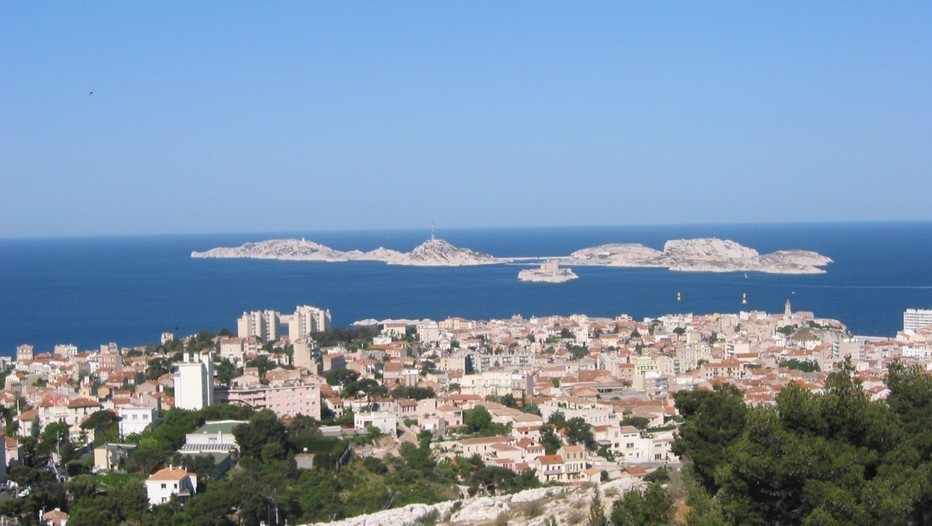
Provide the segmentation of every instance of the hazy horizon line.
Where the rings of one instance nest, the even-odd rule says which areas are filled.
[[[236,235],[323,233],[331,234],[336,233],[403,232],[423,231],[429,235],[432,230],[437,230],[439,238],[445,232],[488,230],[519,230],[576,229],[638,227],[713,227],[797,225],[907,224],[932,223],[932,219],[916,219],[910,220],[897,219],[893,220],[840,220],[808,221],[766,221],[744,222],[702,222],[684,223],[680,222],[660,223],[594,224],[564,225],[473,226],[456,226],[435,228],[430,225],[421,227],[363,228],[328,228],[303,230],[299,229],[291,230],[197,231],[141,233],[60,234],[42,235],[0,235],[0,241],[58,239],[140,238],[153,237]]]

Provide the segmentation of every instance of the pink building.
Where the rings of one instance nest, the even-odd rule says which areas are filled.
[[[287,417],[293,417],[299,414],[321,420],[321,407],[320,386],[316,384],[307,384],[294,381],[274,383],[267,386],[259,385],[228,390],[228,403],[248,406],[257,410],[270,409],[280,418]]]

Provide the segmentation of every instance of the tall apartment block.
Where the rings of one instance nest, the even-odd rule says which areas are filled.
[[[904,312],[903,319],[903,326],[904,330],[914,330],[923,327],[932,325],[932,309],[908,309]]]
[[[292,341],[307,340],[313,332],[323,332],[329,330],[331,326],[331,312],[328,310],[306,305],[297,307],[295,312],[291,317],[289,323],[289,339]]]
[[[267,310],[263,311],[244,312],[237,322],[237,333],[240,338],[245,338],[253,336],[260,338],[264,341],[276,341],[280,339],[279,326],[281,315],[275,311]]]
[[[177,363],[174,375],[175,407],[188,410],[199,410],[214,403],[214,370],[211,353],[205,352],[198,355],[184,353],[183,362]]]

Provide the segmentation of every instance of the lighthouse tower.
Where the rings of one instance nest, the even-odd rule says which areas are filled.
[[[785,305],[784,316],[786,318],[790,318],[792,315],[791,304],[789,299],[788,298]]]

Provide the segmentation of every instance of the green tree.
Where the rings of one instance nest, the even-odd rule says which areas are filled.
[[[721,384],[711,390],[678,391],[674,397],[676,407],[685,420],[680,427],[680,433],[673,445],[673,452],[680,456],[686,455],[692,460],[695,473],[701,483],[712,492],[718,489],[715,483],[715,469],[725,462],[726,448],[739,437],[744,430],[747,408],[744,404],[742,392],[730,384]]]
[[[42,442],[52,447],[69,442],[70,429],[67,423],[60,422],[54,422],[45,427],[41,435]]]
[[[574,359],[578,360],[588,356],[589,352],[586,347],[582,346],[572,345],[574,346],[570,346],[568,350]]]
[[[89,475],[80,475],[69,480],[66,484],[66,490],[73,500],[77,501],[83,498],[93,498],[97,492],[97,485],[94,477]]]
[[[332,370],[324,373],[324,377],[329,385],[340,385],[344,386],[358,380],[360,376],[359,373],[349,369],[340,369],[338,370]]]
[[[557,411],[552,413],[546,422],[556,427],[556,429],[563,429],[566,425],[566,421],[564,413],[561,411]]]
[[[420,375],[423,376],[436,372],[437,368],[436,363],[430,360],[424,360],[421,364]]]
[[[555,431],[553,425],[543,425],[540,430],[541,438],[540,443],[544,447],[546,455],[554,455],[563,445],[562,441]]]
[[[614,503],[611,518],[613,524],[617,526],[651,526],[668,524],[672,519],[674,511],[673,501],[662,487],[657,484],[649,484],[645,491],[631,490]]]
[[[95,445],[102,445],[106,443],[116,441],[119,436],[118,422],[122,419],[113,412],[108,410],[101,410],[93,413],[80,425],[81,429],[93,432],[94,440]]]
[[[779,362],[779,367],[795,370],[799,370],[805,372],[818,372],[821,370],[817,361],[816,362],[805,360],[800,360],[793,358],[795,359],[783,360]]]
[[[573,445],[582,444],[588,449],[596,449],[596,444],[591,425],[581,417],[575,417],[566,421],[566,432],[567,440]]]
[[[492,416],[485,407],[480,405],[475,407],[475,408],[464,411],[464,423],[469,427],[472,432],[479,432],[488,429],[492,422]]]
[[[650,424],[650,419],[643,417],[624,417],[620,423],[621,426],[632,426],[642,431],[646,430]]]
[[[147,365],[145,376],[147,380],[152,381],[157,379],[166,374],[170,373],[172,369],[171,362],[167,359],[160,357],[156,357],[149,361]]]
[[[283,458],[288,449],[287,430],[272,410],[265,409],[256,413],[250,418],[249,423],[237,425],[232,430],[243,457],[247,457],[259,461],[277,460]],[[271,454],[274,458],[264,458]]]
[[[241,371],[228,359],[222,359],[217,363],[216,372],[217,378],[224,386],[229,386],[233,378],[237,377]]]
[[[434,398],[436,394],[432,388],[405,386],[400,386],[393,389],[390,393],[393,399],[402,399],[406,398],[410,399],[421,400],[430,398]]]
[[[173,450],[166,444],[154,439],[149,438],[141,441],[138,446],[129,456],[126,463],[126,469],[132,472],[150,473],[154,471],[159,467],[166,464],[173,454]]]

